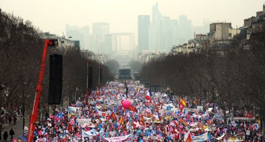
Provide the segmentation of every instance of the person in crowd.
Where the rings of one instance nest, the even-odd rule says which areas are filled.
[[[46,121],[49,117],[49,113],[47,111],[45,114],[45,119]]]
[[[9,132],[10,137],[11,141],[13,141],[13,137],[15,134],[14,130],[11,128]]]
[[[4,130],[3,137],[4,142],[7,142],[8,137],[8,133],[7,130]]]
[[[16,113],[15,115],[14,113],[13,118],[14,125],[16,125],[17,117]]]
[[[211,111],[207,109],[213,106],[213,104],[204,100],[201,102],[205,102],[202,109],[198,111],[196,109],[188,110],[188,108],[180,112],[179,105],[180,101],[175,95],[170,98],[164,93],[150,92],[145,87],[137,88],[138,84],[128,82],[126,86],[123,84],[116,82],[109,82],[106,87],[101,87],[101,91],[93,91],[89,96],[89,101],[88,105],[85,101],[76,101],[70,106],[61,110],[62,109],[57,109],[42,122],[37,126],[34,135],[35,140],[43,141],[43,139],[57,141],[63,140],[66,141],[85,141],[89,140],[98,141],[114,137],[119,137],[130,136],[126,141],[130,142],[137,141],[150,141],[157,140],[161,142],[164,141],[184,141],[185,136],[189,131],[192,136],[195,136],[211,133],[212,139],[216,139],[221,137],[240,136],[257,141],[260,137],[258,124],[254,122],[247,123],[243,122],[236,122],[230,120],[225,124],[217,103],[216,107],[216,111]],[[131,105],[129,108],[125,108],[121,103],[125,100],[131,100]],[[195,102],[190,98],[185,98],[186,102]],[[197,104],[198,102],[192,103]]]
[[[12,120],[12,116],[10,114],[9,119],[9,124],[11,124]]]

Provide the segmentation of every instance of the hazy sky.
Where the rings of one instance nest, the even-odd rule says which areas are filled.
[[[262,7],[265,0],[0,0],[0,7],[3,11],[8,12],[21,17],[32,22],[34,26],[38,27],[43,31],[57,34],[62,36],[62,32],[65,32],[65,24],[76,25],[81,27],[86,25],[90,26],[90,32],[92,23],[97,22],[110,22],[110,32],[133,32],[137,35],[137,15],[151,15],[152,11],[152,7],[157,1],[159,4],[159,9],[163,15],[171,17],[171,19],[178,19],[178,16],[183,14],[187,15],[188,19],[192,19],[192,25],[197,26],[203,25],[202,24],[203,19],[209,19],[213,22],[232,22],[232,27],[239,27],[243,25],[243,19],[251,16],[255,16],[256,11],[262,11]]]

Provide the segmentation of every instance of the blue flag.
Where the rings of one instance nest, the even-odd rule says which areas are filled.
[[[212,133],[208,132],[208,138],[209,142],[212,142],[211,138],[211,134]]]
[[[150,89],[149,90],[150,98],[152,95],[152,93]]]
[[[21,135],[20,139],[26,142],[27,140],[27,138],[22,136]]]
[[[216,105],[217,104],[213,103],[213,111],[216,112]]]

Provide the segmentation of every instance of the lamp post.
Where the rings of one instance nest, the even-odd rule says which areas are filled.
[[[228,90],[229,104],[229,114],[232,112],[230,111],[231,109],[231,95],[230,88],[231,82],[231,78],[229,78],[228,81]]]
[[[26,82],[23,82],[24,85],[23,90],[23,94],[22,98],[23,96],[22,100],[23,98],[22,111],[22,120],[23,118],[22,122],[23,120],[22,131],[24,135],[25,120],[25,88]]]
[[[102,86],[100,86],[102,78],[101,80],[101,71],[102,73],[101,68],[101,64],[99,64],[99,76],[98,80],[99,78],[98,83],[99,95],[101,94],[100,90],[101,92],[100,87]]]
[[[0,92],[1,94],[1,92],[5,87],[4,83],[3,85],[2,83],[0,86]],[[0,101],[0,107],[2,107],[2,101]],[[2,94],[1,96],[0,94],[0,99],[1,99]],[[2,112],[1,111],[1,113],[2,113]],[[1,114],[0,113],[0,115],[1,115]]]
[[[213,109],[215,112],[215,106],[216,108],[215,104],[216,106],[215,101],[215,94],[216,96],[215,91],[215,87],[214,78],[211,78],[210,82],[212,85],[211,84],[212,88],[212,99],[213,105]]]
[[[76,86],[75,95],[75,104],[77,100],[77,94],[78,88]]]
[[[89,81],[89,60],[87,60],[87,78],[86,91],[86,100],[85,98],[86,102],[86,106],[88,103],[89,89],[88,90],[89,83],[88,85]]]

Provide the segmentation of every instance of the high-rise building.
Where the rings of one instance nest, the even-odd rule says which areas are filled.
[[[159,10],[158,5],[158,3],[155,3],[157,4],[153,6],[152,11],[152,22],[158,22],[164,19],[164,17]]]
[[[172,29],[170,29],[170,27],[171,21],[169,17],[166,17],[162,15],[158,8],[158,3],[155,3],[157,4],[153,6],[152,11],[152,19],[151,23],[149,27],[149,50],[154,51],[161,50],[165,51],[170,49],[172,46],[170,42],[170,33]]]
[[[104,45],[105,39],[105,35],[108,35],[109,33],[109,23],[101,22],[97,23],[93,23],[93,34],[91,35],[93,40],[90,42],[92,42],[91,45],[93,45],[93,50],[94,52],[98,52],[100,53],[104,52]]]
[[[168,17],[162,15],[158,8],[158,3],[155,3],[157,4],[153,6],[152,11],[152,19],[151,23],[149,27],[149,50],[154,51],[160,50],[161,51],[169,51],[172,47],[174,45],[178,44],[178,33],[177,35],[178,29],[178,22],[177,20],[173,20]]]
[[[178,20],[170,20],[170,32],[169,30],[170,34],[169,32],[170,36],[169,38],[170,42],[169,40],[170,44],[170,48],[172,48],[173,45],[178,45]]]
[[[181,42],[180,44],[186,43],[188,40],[192,38],[192,27],[191,20],[188,20],[186,16],[187,15],[183,15],[179,16],[179,34],[180,42]]]
[[[149,27],[149,50],[153,51],[157,50],[161,50],[162,46],[162,27],[161,29],[162,25],[161,22],[163,21],[164,17],[160,12],[158,8],[158,3],[155,3],[157,4],[153,6],[152,11],[152,19],[151,23]]]
[[[112,34],[108,34],[106,35],[105,36],[104,48],[104,52],[102,52],[107,54],[108,52],[108,54],[111,53],[112,53],[112,37],[113,39]]]
[[[101,22],[97,23],[93,23],[93,35],[94,33],[96,37],[100,39],[103,39],[104,41],[105,35],[109,34],[109,23]]]
[[[138,45],[139,51],[146,50],[150,49],[149,48],[149,32],[150,20],[150,16],[148,15],[139,15],[138,18]]]
[[[163,21],[161,23],[162,27],[161,34],[161,47],[160,49],[164,51],[168,51],[172,48],[173,44],[172,40],[171,40],[173,32],[172,34],[172,30],[173,30],[171,26],[172,20],[171,21],[170,17],[164,17]]]
[[[86,27],[82,27],[81,30],[81,31],[83,35],[83,45],[85,49],[89,49],[90,48],[89,45],[89,37],[90,35],[89,26],[84,26]]]
[[[83,49],[89,49],[89,45],[88,41],[89,35],[89,26],[84,26],[86,27],[81,28],[77,26],[71,26],[67,24],[66,25],[65,30],[66,28],[66,34],[67,38],[70,38],[74,40],[79,40],[80,42],[80,48]]]

